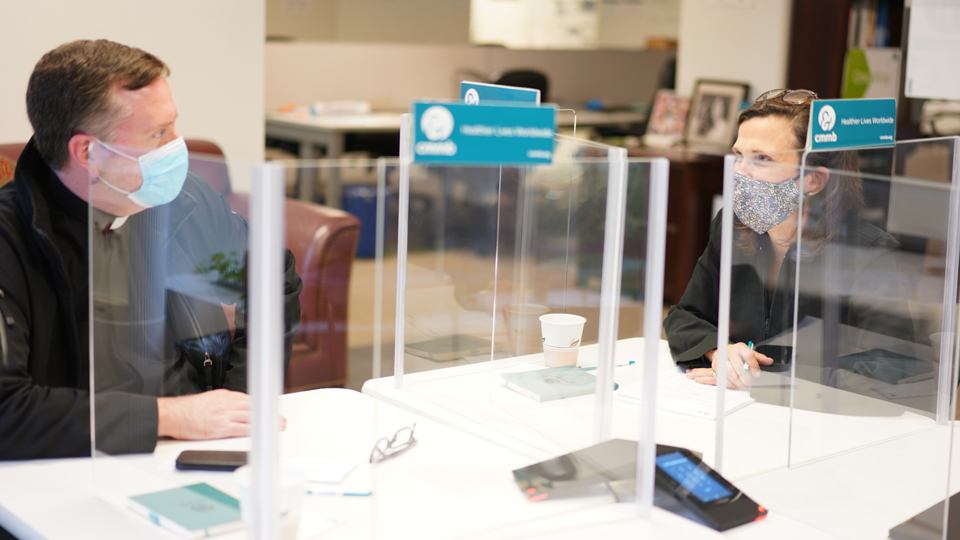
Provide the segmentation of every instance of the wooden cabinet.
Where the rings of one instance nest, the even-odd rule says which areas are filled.
[[[699,257],[707,245],[713,197],[722,194],[723,184],[723,155],[701,153],[683,148],[665,149],[637,148],[630,150],[630,157],[665,157],[670,160],[665,271],[664,276],[664,302],[672,304],[677,302],[683,293]]]

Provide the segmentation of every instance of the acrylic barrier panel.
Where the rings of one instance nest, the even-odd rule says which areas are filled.
[[[673,443],[702,451],[705,460],[729,479],[736,480],[787,466],[790,382],[788,350],[779,347],[777,339],[793,327],[792,259],[802,193],[799,184],[801,152],[788,150],[760,152],[750,147],[725,158],[723,207],[711,220],[709,239],[680,301],[668,311],[664,326],[673,358],[682,373],[675,376],[674,387],[660,395],[660,407],[672,406],[679,427],[667,432]]]
[[[607,147],[594,148],[601,157],[558,158],[553,165],[541,167],[410,167],[408,259],[400,264],[406,271],[403,301],[404,376],[368,382],[363,391],[434,417],[524,455],[527,465],[596,443],[596,372],[606,224],[611,167]],[[620,337],[642,337],[640,308],[645,260],[647,196],[645,183],[649,181],[649,162],[625,162],[626,191],[627,234],[631,234],[631,271],[621,271],[624,284],[631,279],[630,301],[635,312],[624,317],[636,333]],[[575,353],[584,365],[583,370],[569,365],[546,375],[540,315],[560,313],[585,318],[570,340],[581,342]],[[641,361],[642,340],[633,339],[606,360],[612,365]],[[466,335],[479,342],[476,351],[450,345]],[[632,428],[613,428],[637,438],[638,414],[632,414]],[[446,342],[439,355],[423,344]],[[397,179],[401,172],[388,166],[384,176]],[[613,407],[637,408],[634,404],[614,400]]]
[[[886,438],[917,429],[949,417],[950,375],[952,364],[952,338],[943,343],[943,335],[953,336],[955,316],[956,278],[957,261],[946,252],[955,253],[956,232],[949,225],[956,222],[954,183],[899,176],[876,176],[834,167],[841,161],[855,158],[838,152],[808,154],[804,170],[819,170],[828,177],[834,198],[810,199],[808,212],[822,218],[804,222],[805,257],[798,262],[795,379],[844,392],[831,401],[818,398],[815,390],[795,387],[793,430],[822,428],[821,422],[797,413],[807,406],[826,413],[877,418],[890,430]],[[832,438],[840,447],[834,450],[803,446],[805,438],[795,439],[791,459],[794,464],[869,443],[879,435],[873,428],[862,443],[849,432]]]
[[[97,165],[90,180],[88,271],[91,320],[89,324],[90,360],[94,390],[95,449],[100,453],[115,454],[152,450],[159,435],[190,434],[194,426],[171,427],[167,434],[158,413],[157,397],[198,394],[208,389],[223,387],[241,389],[246,387],[246,365],[237,348],[244,344],[245,283],[248,236],[246,220],[233,213],[220,194],[187,170],[187,163],[169,167],[166,184],[144,182],[146,168],[124,155],[137,155],[136,150],[96,144],[91,149],[91,160]],[[221,160],[220,166],[226,175],[227,167]]]
[[[585,317],[583,308],[599,305],[599,286],[592,291],[578,282],[574,208],[604,199],[608,165],[602,161],[583,174],[593,180],[583,192],[570,179],[581,169],[577,163],[557,163],[550,167],[412,167],[410,174],[410,213],[405,287],[402,310],[404,326],[404,373],[400,392],[424,400],[424,409],[437,408],[458,416],[465,416],[479,428],[500,433],[520,424],[526,436],[539,434],[530,422],[516,420],[516,402],[533,408],[536,399],[505,387],[504,364],[517,364],[516,358],[543,361],[540,316],[550,313],[572,314],[572,324],[559,330],[573,333],[564,352],[596,344],[598,319]],[[580,409],[586,421],[572,423],[568,430],[587,440],[592,432],[593,402]],[[442,185],[452,194],[439,193],[429,206],[434,212],[418,212],[423,195],[431,183]],[[594,375],[574,369],[566,375],[571,386],[576,376],[593,380]],[[599,280],[599,256],[583,263],[595,273],[593,279]],[[543,434],[538,437],[554,443],[557,435]],[[438,354],[428,348],[435,343],[445,349]]]
[[[371,538],[421,536],[442,538],[473,535],[483,537],[523,522],[534,527],[548,527],[556,514],[614,500],[605,487],[587,496],[544,502],[527,501],[511,472],[560,453],[535,452],[524,441],[518,441],[480,424],[477,405],[456,394],[451,402],[439,402],[418,377],[442,375],[443,362],[434,370],[405,373],[403,386],[394,393],[392,359],[396,286],[400,167],[398,160],[382,159],[371,170],[377,171],[376,184],[365,186],[366,192],[373,191],[379,194],[367,213],[356,211],[363,227],[372,226],[375,258],[357,257],[352,266],[349,318],[350,358],[348,376],[378,377],[362,386],[366,395],[327,390],[356,397],[356,404],[331,405],[336,414],[323,415],[319,404],[312,410],[318,427],[316,452],[322,455],[324,445],[347,448],[355,441],[364,438],[379,461],[369,467],[374,487],[369,497],[343,497],[339,505],[345,515],[334,533],[353,538],[361,521],[372,527]],[[410,230],[421,230],[415,222],[432,204],[420,202],[421,192],[410,189]],[[352,410],[368,406],[361,403],[376,404],[373,434]],[[288,168],[348,166],[324,161],[283,163]],[[449,231],[444,242],[470,254],[469,245]],[[410,267],[427,250],[411,240]],[[464,377],[447,375],[448,389],[460,384]],[[464,255],[452,251],[441,262],[451,264]],[[465,275],[462,262],[460,268],[448,267],[457,279]],[[350,210],[350,185],[344,187],[346,209]],[[465,202],[452,196],[445,204],[459,206]],[[373,513],[364,521],[355,519],[366,509]],[[442,220],[432,217],[430,223],[457,220],[455,215]],[[490,388],[481,388],[480,400],[486,400]],[[417,316],[429,315],[429,306],[422,306]],[[314,391],[287,396],[309,398]],[[583,430],[589,446],[592,431]],[[584,396],[588,407],[592,407],[592,396]],[[324,427],[335,424],[342,426],[333,430]],[[449,369],[474,368],[474,364]],[[485,369],[493,364],[485,359]],[[593,422],[588,411],[587,422]]]
[[[508,473],[531,462],[528,457],[434,419],[430,411],[419,412],[406,405],[349,390],[323,389],[284,395],[280,402],[288,427],[281,437],[281,450],[354,466],[339,485],[314,487],[304,500],[304,525],[317,522],[320,532],[331,536],[385,538],[416,536],[444,538],[486,531],[491,527],[488,514],[475,512],[477,507],[490,508],[506,522],[547,517],[555,508],[515,503],[523,497]],[[339,232],[333,225],[311,234],[328,241],[359,227],[360,241],[354,237],[349,268],[349,307],[345,320],[337,322],[335,330],[347,333],[346,363],[349,388],[358,389],[368,379],[388,381],[393,372],[394,317],[396,288],[396,247],[399,169],[397,160],[386,159],[374,161],[293,161],[281,163],[287,177],[311,176],[328,177],[332,168],[339,168],[338,175],[358,182],[343,185],[344,210],[322,209],[331,216],[349,220],[353,228]],[[312,255],[326,267],[337,268],[338,260]],[[293,430],[292,425],[312,425],[310,430]],[[364,461],[373,459],[374,463],[355,463],[357,455]],[[310,271],[302,271],[305,287]],[[303,205],[300,201],[287,201],[287,205]],[[318,335],[329,337],[321,325]],[[437,476],[438,466],[447,473]],[[580,507],[575,500],[568,508]],[[371,234],[367,245],[364,234]],[[465,494],[464,485],[472,486]]]
[[[615,483],[615,492],[619,501],[628,501],[635,497],[639,516],[648,517],[654,501],[654,464],[657,446],[664,429],[674,433],[673,426],[660,425],[662,390],[671,398],[669,390],[680,375],[674,367],[666,342],[661,338],[664,307],[663,296],[664,277],[670,270],[664,262],[667,243],[667,204],[669,189],[669,164],[666,159],[646,161],[629,161],[624,206],[625,214],[623,252],[620,281],[617,338],[613,356],[613,376],[616,388],[609,411],[610,425],[609,437],[621,441],[637,441],[636,453],[630,463],[636,463],[635,478]],[[602,410],[596,417],[603,424],[605,417]]]
[[[942,140],[900,142],[893,148],[874,151],[874,155],[887,155],[893,174],[879,175],[864,173],[857,165],[858,155],[844,152],[812,153],[805,157],[805,177],[812,185],[819,174],[826,178],[824,196],[806,201],[811,217],[804,221],[796,285],[798,310],[794,341],[794,379],[790,432],[790,466],[799,473],[829,471],[837,485],[856,486],[840,494],[839,500],[866,496],[883,503],[875,507],[877,529],[891,529],[953,493],[957,485],[947,485],[951,466],[956,373],[955,364],[958,194],[954,170],[955,140]],[[838,504],[828,508],[796,508],[795,516],[812,522],[829,523],[831,532],[853,538],[855,520],[848,504]],[[943,513],[918,518],[933,538],[943,537]],[[920,526],[916,520],[890,536],[903,538],[908,530]]]
[[[342,179],[343,209],[339,209],[291,198],[285,201],[287,245],[295,256],[302,282],[300,322],[286,376],[285,394],[280,403],[289,428],[281,437],[281,467],[309,467],[300,474],[306,479],[305,524],[314,523],[310,530],[321,534],[380,537],[392,526],[389,521],[374,518],[383,512],[381,462],[390,464],[410,459],[403,454],[417,446],[425,427],[417,417],[382,408],[373,398],[357,393],[365,380],[379,375],[376,366],[382,312],[377,304],[378,270],[377,248],[383,237],[378,196],[379,166],[377,160],[289,160],[268,165],[282,169],[280,176],[287,179],[308,177]],[[300,420],[296,431],[290,429],[292,416]]]
[[[376,439],[372,421],[354,423],[364,437],[349,456],[340,455],[347,443],[319,451],[328,437],[319,437],[315,409],[300,395],[279,397],[284,388],[290,389],[303,380],[294,367],[310,362],[302,352],[311,337],[301,332],[326,333],[300,324],[311,302],[305,286],[314,278],[305,274],[301,256],[305,251],[296,238],[307,219],[291,220],[290,208],[303,204],[283,198],[282,172],[227,162],[218,157],[191,155],[182,189],[165,189],[177,184],[183,165],[169,162],[153,176],[147,175],[150,160],[124,160],[118,152],[136,156],[136,150],[115,147],[90,151],[97,164],[96,177],[90,180],[89,237],[90,322],[89,333],[96,479],[98,491],[125,509],[133,496],[205,482],[235,499],[225,510],[230,516],[240,512],[247,526],[266,532],[291,526],[289,519],[272,520],[268,517],[318,503],[303,498],[317,470],[325,470],[327,459],[365,463]],[[249,463],[234,474],[179,472],[174,466],[182,451],[242,451],[248,455],[226,457]],[[342,497],[330,499],[317,514],[301,521],[308,531],[335,527]],[[182,466],[209,466],[202,455],[184,456]],[[195,489],[170,494],[181,501],[195,495]],[[232,191],[231,186],[246,186],[249,192]],[[168,182],[143,182],[143,176]],[[150,496],[135,501],[148,505]],[[147,452],[132,458],[126,454]]]
[[[417,530],[428,518],[426,512],[456,498],[455,475],[446,486],[410,491],[411,482],[426,475],[439,456],[486,454],[511,458],[511,454],[489,448],[480,440],[462,440],[415,414],[356,392],[367,380],[392,376],[397,264],[398,169],[396,160],[359,160],[283,161],[284,177],[348,178],[342,187],[343,209],[339,210],[298,201],[287,200],[288,222],[313,244],[303,244],[304,302],[300,330],[309,332],[303,342],[295,342],[289,375],[295,373],[298,346],[306,347],[314,337],[318,344],[301,365],[303,375],[311,372],[308,368],[338,371],[350,390],[329,389],[286,395],[285,399],[323,399],[323,403],[301,411],[304,420],[313,415],[314,433],[302,435],[305,442],[293,448],[309,448],[312,455],[353,465],[352,459],[359,455],[365,463],[356,463],[340,485],[325,486],[323,490],[344,495],[338,499],[322,496],[306,499],[324,509],[322,517],[344,513],[344,517],[324,520],[336,528],[332,535],[390,537]],[[445,537],[456,533],[458,524],[481,527],[485,524],[474,515],[472,522],[462,509],[445,511],[450,520],[428,519]],[[310,221],[310,217],[292,218],[294,210],[309,207],[319,221]],[[344,384],[323,378],[318,385],[323,387]],[[398,493],[404,493],[404,501],[422,501],[415,505],[398,503]]]

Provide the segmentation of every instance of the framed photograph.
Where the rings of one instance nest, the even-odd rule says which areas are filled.
[[[668,147],[682,140],[687,119],[690,102],[689,98],[681,97],[671,90],[657,90],[644,137],[644,144],[648,146],[661,147]]]
[[[733,81],[698,80],[691,101],[685,139],[688,145],[719,147],[729,147],[733,141],[737,130],[736,120],[742,103],[749,93],[749,84]]]

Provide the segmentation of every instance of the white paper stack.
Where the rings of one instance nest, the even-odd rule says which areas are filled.
[[[678,373],[670,372],[661,375],[658,382],[656,405],[658,410],[708,419],[716,419],[716,386],[697,383]],[[726,389],[724,404],[724,416],[729,414],[754,402],[748,391]],[[640,403],[641,397],[641,385],[637,383],[623,383],[615,393],[617,398],[627,402]]]

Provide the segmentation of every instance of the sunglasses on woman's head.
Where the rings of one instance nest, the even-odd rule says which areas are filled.
[[[808,104],[814,100],[818,99],[817,93],[804,89],[798,89],[794,90],[788,89],[774,89],[763,93],[756,98],[753,103],[759,103],[765,101],[779,100],[788,104],[795,105],[803,105]]]

